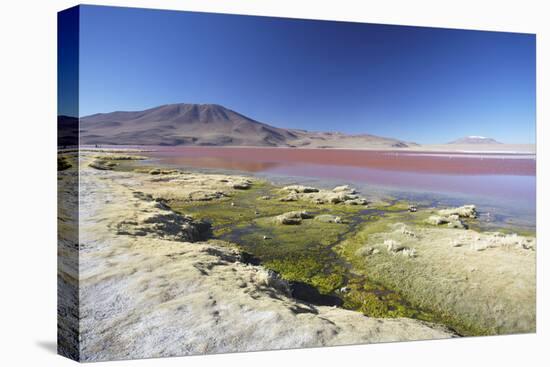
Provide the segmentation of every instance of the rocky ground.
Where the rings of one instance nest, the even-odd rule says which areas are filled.
[[[79,262],[81,359],[85,361],[151,357],[349,344],[443,338],[456,335],[444,327],[408,318],[374,318],[340,308],[315,305],[293,299],[290,295],[288,283],[275,273],[257,265],[251,265],[231,243],[209,239],[210,224],[193,217],[175,213],[165,202],[171,198],[184,198],[191,201],[214,201],[240,190],[247,190],[253,182],[245,177],[192,173],[173,170],[153,170],[137,172],[117,172],[112,170],[112,160],[86,153],[81,159],[80,184],[80,241]],[[293,194],[312,200],[337,200],[343,205],[348,201],[357,201],[349,205],[365,205],[361,198],[346,187],[329,192],[287,189],[280,198]],[[320,217],[320,221],[337,222],[336,217]]]

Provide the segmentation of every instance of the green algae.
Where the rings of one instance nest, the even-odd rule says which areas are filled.
[[[374,203],[370,206],[371,208],[380,210],[386,212],[398,212],[407,211],[409,207],[409,203],[405,201],[400,201],[395,199],[390,202]]]
[[[322,294],[329,295],[344,286],[345,278],[343,269],[329,262],[322,263],[319,258],[309,255],[298,255],[297,257],[287,256],[280,258],[267,259],[262,263],[266,267],[276,271],[285,279],[292,282],[302,282],[310,285],[314,287]]]
[[[215,238],[238,244],[239,248],[259,259],[264,266],[277,272],[287,281],[303,283],[312,286],[322,295],[330,295],[340,298],[344,308],[361,312],[366,315],[376,317],[414,317],[429,321],[435,319],[431,315],[414,307],[404,299],[402,295],[387,288],[383,284],[371,281],[367,276],[355,273],[352,264],[335,250],[335,246],[348,238],[357,235],[358,230],[366,223],[373,224],[375,229],[379,218],[386,214],[375,208],[337,204],[315,204],[306,200],[283,202],[278,199],[282,196],[279,188],[265,181],[254,181],[252,187],[245,191],[236,191],[229,197],[207,202],[172,201],[168,203],[174,210],[211,222]],[[298,225],[280,225],[275,220],[275,216],[286,212],[305,209],[315,215],[328,214],[341,217],[343,223],[326,223],[306,218]],[[404,203],[392,203],[395,212],[400,211],[409,206]]]

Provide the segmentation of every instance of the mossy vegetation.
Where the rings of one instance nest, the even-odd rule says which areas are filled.
[[[351,309],[357,310],[370,317],[405,317],[421,319],[427,321],[433,321],[434,317],[430,314],[413,307],[397,292],[385,289],[380,285],[370,281],[365,282],[363,278],[358,277],[347,284],[348,290],[344,297],[345,302],[344,307]]]
[[[264,266],[274,270],[283,276],[287,281],[302,282],[308,284],[316,288],[321,294],[330,295],[343,287],[345,280],[345,272],[343,268],[329,262],[321,263],[318,258],[308,255],[304,255],[296,257],[286,256],[282,258],[273,258],[264,262]]]
[[[386,202],[372,203],[371,208],[380,210],[386,212],[402,212],[408,210],[409,206],[409,203],[404,201],[400,201],[396,199],[394,199]]]
[[[389,212],[368,223],[334,247],[335,251],[347,262],[360,279],[367,278],[370,282],[350,283],[346,286],[350,289],[346,298],[346,307],[359,310],[367,315],[374,316],[405,316],[446,325],[461,335],[469,336],[478,335],[492,335],[504,332],[499,328],[500,320],[494,320],[490,312],[486,312],[484,301],[473,299],[465,294],[463,300],[458,300],[456,307],[451,302],[464,291],[458,289],[454,292],[448,287],[457,287],[456,273],[446,271],[445,264],[452,258],[448,257],[433,261],[423,261],[422,256],[436,256],[432,252],[428,255],[430,243],[420,241],[425,247],[420,260],[403,257],[386,251],[381,234],[395,233],[395,223],[404,223],[415,232],[424,229],[433,231],[435,227],[424,221],[436,210],[426,209],[415,213],[403,212]],[[369,283],[380,284],[396,292],[382,293],[376,290],[371,291]],[[377,248],[380,252],[375,255],[362,256],[360,250],[366,246]],[[476,226],[475,220],[464,220],[472,227]],[[440,278],[438,274],[446,274]],[[475,228],[481,233],[481,228]],[[511,233],[520,233],[515,230]],[[442,226],[443,230],[448,227]]]
[[[250,190],[233,192],[232,196],[211,202],[171,201],[169,204],[174,210],[212,222],[214,237],[238,244],[241,250],[251,254],[260,260],[264,266],[277,272],[287,281],[304,283],[314,287],[322,295],[331,295],[341,299],[343,308],[360,311],[366,315],[376,317],[414,317],[430,320],[434,318],[409,304],[398,292],[393,292],[380,283],[373,282],[366,276],[356,274],[350,263],[333,248],[347,238],[356,235],[359,229],[366,223],[377,225],[379,217],[385,215],[381,210],[368,207],[337,204],[315,204],[306,200],[283,202],[278,199],[283,196],[279,188],[264,181],[255,181]],[[298,225],[284,225],[276,223],[275,216],[295,210],[305,210],[315,215],[325,214],[336,215],[342,219],[342,223],[329,223],[317,221],[313,219],[305,219]],[[407,208],[406,203],[392,203],[393,213]]]

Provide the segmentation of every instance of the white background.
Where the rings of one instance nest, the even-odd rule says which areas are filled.
[[[1,284],[0,313],[0,366],[63,366],[75,363],[55,355],[56,327],[56,11],[78,4],[73,1],[51,0],[33,1],[2,1],[0,16],[0,87],[2,92],[0,122],[0,259]],[[549,87],[549,27],[545,25],[545,1],[482,1],[411,0],[378,2],[337,0],[332,1],[240,0],[225,1],[205,0],[188,1],[162,0],[96,1],[95,4],[161,8],[368,22],[537,33],[538,193],[538,319],[536,335],[490,337],[428,342],[416,342],[254,353],[116,362],[116,366],[231,366],[252,364],[264,366],[319,365],[387,365],[460,366],[469,365],[524,366],[550,365],[549,318],[543,307],[548,307],[548,272],[543,268],[548,265],[547,246],[549,220],[548,195],[542,188],[549,187],[548,168],[548,129],[542,122],[548,119]]]

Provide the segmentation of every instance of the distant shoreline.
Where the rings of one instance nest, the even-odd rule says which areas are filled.
[[[211,148],[218,149],[279,149],[290,150],[349,151],[362,151],[383,152],[406,153],[429,154],[472,155],[487,154],[501,156],[519,156],[536,157],[536,144],[510,144],[478,145],[474,144],[466,145],[438,144],[433,144],[413,146],[401,148],[378,146],[365,147],[361,148],[351,147],[324,147],[326,148],[312,147],[256,146],[236,146],[194,145],[127,145],[99,144],[98,149],[116,148],[119,149],[159,149],[188,148],[207,149]],[[91,149],[96,148],[96,145],[81,145],[80,148]]]

